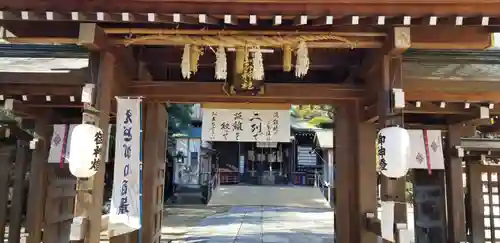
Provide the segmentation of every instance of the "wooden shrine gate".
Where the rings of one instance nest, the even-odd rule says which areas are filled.
[[[44,163],[48,155],[52,128],[44,118],[34,122],[31,120],[20,122],[16,114],[12,113],[14,107],[13,100],[8,99],[4,102],[4,106],[0,112],[0,193],[5,196],[0,197],[0,241],[8,240],[9,243],[30,242],[69,242],[69,230],[73,217],[76,180],[69,172],[66,167],[61,168],[59,164],[50,164]],[[34,139],[33,133],[39,134],[38,139]],[[43,226],[43,234],[40,230]]]
[[[374,143],[377,129],[393,124],[418,129],[435,129],[447,131],[446,168],[435,181],[445,186],[446,195],[439,210],[447,210],[446,233],[447,243],[459,243],[466,240],[462,177],[462,158],[455,153],[461,137],[471,137],[471,130],[489,125],[490,118],[500,114],[500,78],[496,65],[500,65],[498,54],[483,51],[493,45],[489,25],[498,25],[500,2],[488,0],[411,1],[331,0],[298,1],[294,0],[270,1],[257,0],[231,1],[164,0],[160,1],[114,0],[79,1],[37,0],[12,1],[0,0],[0,38],[13,45],[0,46],[0,55],[31,58],[35,55],[52,58],[70,58],[73,49],[85,50],[77,56],[86,64],[76,68],[62,68],[67,73],[49,73],[39,69],[28,72],[0,72],[0,100],[11,99],[18,101],[13,111],[29,120],[36,121],[35,130],[41,137],[34,151],[31,165],[28,221],[29,243],[67,242],[70,205],[75,200],[75,214],[86,226],[82,235],[85,243],[99,243],[102,226],[102,212],[105,166],[101,166],[93,179],[76,182],[58,169],[47,165],[47,151],[50,139],[46,128],[55,123],[72,124],[90,120],[108,136],[109,123],[113,123],[116,110],[114,96],[143,96],[144,137],[143,170],[142,243],[160,243],[162,218],[164,214],[165,134],[168,115],[164,106],[169,102],[196,103],[210,102],[252,103],[325,104],[336,106],[335,142],[337,217],[343,222],[336,225],[336,240],[340,243],[375,243],[380,232],[380,221],[375,217],[377,210],[375,150]],[[406,179],[394,181],[382,178],[382,200],[403,201],[406,196]],[[261,53],[261,80],[253,80],[247,59],[253,47]],[[7,193],[6,167],[9,162],[4,155],[0,171],[0,195]],[[26,154],[18,152],[15,175],[23,175],[28,163]],[[395,223],[407,223],[406,207],[396,204]],[[17,176],[14,193],[15,202],[22,202],[22,176]],[[9,237],[16,237],[22,220],[17,215],[11,223]],[[292,60],[299,49],[302,57],[297,73],[293,72]],[[3,155],[10,154],[18,142],[0,145]],[[485,232],[482,225],[473,220],[474,233]],[[225,60],[226,67],[219,65],[219,72],[213,71],[216,60]],[[480,181],[468,188],[475,193],[481,192]],[[13,204],[16,213],[21,211],[21,204]],[[479,170],[469,178],[482,178]],[[215,49],[228,54],[216,56]],[[5,220],[0,211],[0,227]],[[81,114],[94,113],[91,119]],[[32,138],[23,139],[25,147]],[[0,201],[0,209],[6,205],[6,201]],[[489,204],[493,213],[497,205]],[[485,243],[482,238],[473,243]],[[87,99],[82,103],[82,92]]]

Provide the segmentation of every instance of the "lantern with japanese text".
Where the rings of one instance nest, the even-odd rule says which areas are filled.
[[[78,178],[88,178],[94,175],[99,168],[101,151],[103,142],[103,133],[100,128],[90,124],[80,124],[75,127],[72,132],[71,137],[69,151],[69,168],[71,173]]]
[[[410,158],[410,139],[408,131],[406,129],[398,127],[388,127],[380,130],[377,139],[377,158],[380,170],[382,174],[390,178],[399,178],[405,176],[408,170],[408,162]]]

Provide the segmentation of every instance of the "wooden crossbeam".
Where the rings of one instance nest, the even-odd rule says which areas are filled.
[[[48,95],[51,96],[64,96],[71,97],[69,96],[79,97],[81,94],[81,86],[70,85],[50,84],[14,84],[0,83],[0,89],[3,94],[1,95],[19,95],[17,96],[30,95],[42,96],[44,97]]]
[[[417,26],[411,28],[411,47],[417,49],[462,49],[478,49],[483,50],[491,45],[491,39],[490,35],[484,28],[478,27],[446,28],[442,27]],[[28,22],[17,22],[8,24],[8,30],[16,36],[4,36],[4,39],[13,43],[36,44],[46,43],[47,44],[59,43],[70,44],[77,44],[79,40],[77,35],[70,35],[63,31],[56,32],[52,31],[50,36],[43,36],[38,28],[34,29],[34,25]],[[341,36],[348,39],[356,44],[355,48],[382,48],[383,40],[380,35],[373,37],[374,29],[350,27],[342,27],[346,32],[333,34]],[[107,34],[113,35],[111,39],[114,44],[119,45],[125,45],[125,40],[121,37],[114,36],[114,34],[126,35],[131,34],[143,35],[144,34],[151,34],[168,33],[176,35],[175,30],[154,28],[150,29],[126,28],[113,28],[111,29],[106,29]],[[322,42],[312,42],[307,45],[311,48],[351,48],[348,45],[336,42],[320,41]],[[179,35],[186,34],[186,31],[191,31],[193,35],[202,35],[221,31],[211,30],[199,31],[191,30],[178,30]],[[152,45],[167,45],[169,42],[165,40],[146,40],[147,44]],[[304,30],[304,32],[294,32],[300,34],[309,34],[311,31]],[[229,30],[221,32],[234,34],[236,32]],[[332,34],[331,33],[326,31],[320,32],[315,31],[315,33]],[[253,33],[264,31],[251,31]],[[46,26],[51,29],[51,24]],[[291,32],[286,31],[280,34]],[[371,36],[366,36],[367,32]]]
[[[81,23],[79,31],[78,42],[77,44],[81,45],[85,47],[91,51],[97,51],[106,49],[109,45],[109,42],[103,29],[98,26],[94,23]]]
[[[79,70],[71,71],[68,73],[16,73],[0,72],[0,84],[45,84],[76,85],[76,86],[85,84],[86,76],[85,70]]]
[[[83,4],[79,2],[66,2],[62,5],[58,0],[47,0],[43,2],[34,0],[18,1],[1,0],[0,5],[1,9],[9,9],[9,12],[27,12],[31,11],[42,12],[53,10],[64,11],[80,11],[85,14],[94,15],[98,12],[114,14],[119,10],[133,14],[148,13],[154,11],[158,13],[172,13],[187,14],[210,13],[218,15],[229,14],[243,16],[255,15],[260,16],[272,16],[278,14],[286,16],[296,16],[300,15],[319,16],[327,14],[344,16],[349,15],[369,16],[376,14],[383,16],[412,16],[416,18],[429,18],[433,16],[452,16],[461,15],[465,19],[475,19],[499,15],[495,9],[500,8],[500,3],[496,1],[480,0],[462,0],[453,2],[441,0],[434,1],[428,0],[418,1],[377,1],[355,0],[347,2],[342,0],[333,0],[329,1],[321,0],[299,1],[294,0],[268,1],[264,3],[260,0],[230,1],[189,1],[179,4],[175,1],[142,1],[138,2],[130,0],[120,1],[106,1],[89,4]],[[16,14],[16,18],[21,18],[20,14]],[[29,15],[27,20],[32,20]]]
[[[209,102],[233,102],[280,103],[292,103],[296,104],[300,103],[311,104],[328,104],[347,100],[360,99],[364,98],[364,89],[358,86],[350,85],[320,84],[288,84],[266,83],[264,86],[264,95],[231,95],[223,91],[223,82],[193,82],[181,81],[177,82],[165,81],[137,81],[130,84],[126,95],[135,96],[144,96],[147,100],[198,103]]]
[[[469,117],[468,123],[475,123],[475,125],[488,124],[489,122],[489,118],[481,118],[480,105],[473,105],[469,108],[465,108],[465,103],[446,103],[446,106],[442,108],[437,104],[433,102],[427,102],[417,101],[420,102],[417,108],[415,102],[407,102],[403,111],[404,114],[427,115],[437,115]],[[374,104],[366,107],[365,110],[365,120],[369,120],[368,121],[377,116],[377,106]],[[496,108],[488,110],[490,115],[500,115],[500,109]],[[399,113],[391,114],[394,116],[399,116],[402,114],[398,112]]]
[[[410,28],[406,27],[396,27],[391,30],[385,43],[383,47],[372,52],[366,57],[359,68],[351,72],[351,73],[346,80],[347,83],[351,83],[355,81],[355,79],[360,78],[366,77],[378,66],[382,63],[382,60],[385,55],[394,56],[399,55],[406,51],[412,44],[410,32]]]

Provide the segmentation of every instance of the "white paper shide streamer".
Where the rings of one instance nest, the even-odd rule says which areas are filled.
[[[191,77],[190,58],[190,46],[189,44],[185,44],[184,47],[181,64],[181,69],[182,75],[184,79],[188,79]]]
[[[219,46],[216,52],[215,74],[215,78],[218,80],[226,80],[227,78],[227,59],[225,50],[223,46]]]
[[[395,202],[391,201],[382,201],[381,204],[381,237],[386,240],[389,241],[393,242],[395,241],[394,236],[394,210]]]
[[[252,57],[253,71],[252,76],[253,80],[263,80],[264,78],[264,69],[262,52],[260,49],[256,49],[253,53],[252,51]]]
[[[308,54],[308,51],[306,42],[302,41],[301,41],[298,46],[296,54],[296,55],[295,76],[300,78],[304,77],[307,73],[309,68],[310,62]]]

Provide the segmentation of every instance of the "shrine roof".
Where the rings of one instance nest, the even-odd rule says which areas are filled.
[[[14,1],[8,0],[0,0],[0,9],[19,10],[39,10],[95,12],[100,11],[114,13],[124,12],[145,13],[156,11],[160,14],[167,13],[184,13],[195,14],[203,12],[209,14],[231,14],[245,15],[256,14],[260,15],[287,14],[294,14],[298,15],[311,14],[317,15],[326,13],[340,15],[358,14],[364,16],[376,14],[382,14],[393,16],[408,14],[424,15],[437,14],[458,14],[475,15],[486,14],[491,15],[498,14],[497,10],[500,3],[498,0],[380,0],[311,0],[307,1],[299,0],[174,0],[100,0],[92,1],[70,0],[61,1],[57,0],[47,0],[43,1],[35,0]]]
[[[410,51],[405,56],[403,64],[403,73],[405,77],[423,77],[437,80],[441,79],[463,81],[500,81],[500,52],[496,51],[452,51]]]
[[[42,58],[20,57],[0,57],[0,72],[15,73],[65,73],[69,72],[73,70],[77,70],[88,67],[88,58],[50,58],[46,57]]]
[[[88,53],[75,46],[60,46],[52,45],[48,46],[42,45],[18,45],[0,44],[0,72],[11,73],[66,73],[73,70],[79,70],[88,66]]]
[[[70,0],[61,1],[57,0],[28,0],[22,1],[0,0],[0,20],[56,21],[112,23],[126,25],[133,23],[140,24],[142,29],[149,24],[194,24],[213,27],[217,26],[227,28],[236,26],[250,29],[258,25],[272,27],[292,26],[297,27],[311,26],[354,25],[386,26],[391,25],[454,25],[458,26],[467,25],[497,25],[500,21],[498,10],[500,6],[500,0],[363,0],[245,0],[98,0],[92,1]]]

